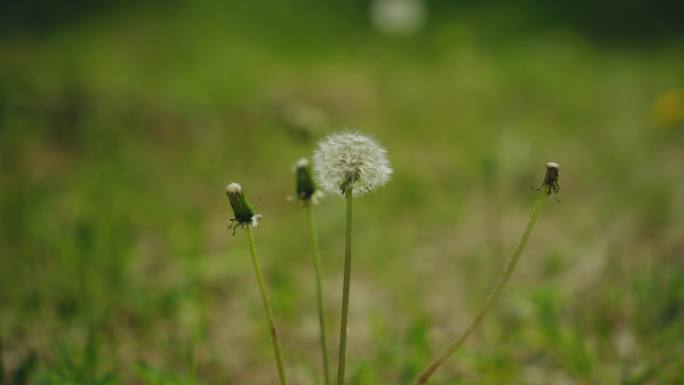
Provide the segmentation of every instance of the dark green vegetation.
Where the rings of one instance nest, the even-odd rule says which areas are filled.
[[[667,92],[684,88],[684,40],[673,36],[635,43],[594,38],[563,26],[532,30],[484,13],[437,14],[417,36],[394,38],[378,35],[355,9],[328,9],[321,5],[292,6],[266,1],[222,8],[206,5],[109,9],[61,23],[46,32],[6,34],[0,40],[0,339],[5,381],[11,384],[192,384],[193,360],[198,384],[274,384],[276,376],[244,233],[231,238],[227,220],[231,215],[223,189],[229,181],[239,181],[264,219],[256,235],[292,384],[313,384],[320,373],[314,277],[304,211],[285,201],[294,192],[292,162],[310,154],[318,137],[346,126],[373,134],[387,148],[396,172],[387,187],[355,201],[355,261],[351,295],[349,385],[408,385],[422,368],[464,328],[503,269],[524,226],[547,160],[560,163],[560,206],[550,199],[502,300],[460,352],[436,374],[432,384],[676,384],[684,382],[684,139],[681,94]],[[317,208],[330,343],[337,341],[344,228],[344,200],[329,195]]]

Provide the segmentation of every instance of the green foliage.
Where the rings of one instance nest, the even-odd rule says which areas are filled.
[[[139,365],[136,369],[137,376],[141,383],[147,385],[195,385],[197,384],[194,379],[172,373],[164,372],[158,369],[153,368],[146,365]]]
[[[82,349],[75,349],[62,345],[56,350],[56,357],[52,360],[46,362],[35,374],[35,383],[39,385],[114,385],[119,384],[118,377],[114,371],[110,370],[102,370],[100,362],[99,346],[93,335],[90,335]]]
[[[0,329],[4,384],[193,384],[274,384],[275,374],[244,237],[230,237],[224,186],[235,179],[246,187],[256,212],[265,216],[256,236],[282,339],[286,364],[295,380],[298,368],[319,365],[312,266],[302,214],[284,200],[292,191],[292,162],[311,153],[316,139],[345,127],[371,133],[386,147],[396,175],[381,191],[355,200],[354,236],[355,254],[351,296],[349,385],[407,384],[467,324],[500,273],[522,228],[547,161],[560,163],[560,206],[549,201],[508,289],[483,326],[434,379],[431,384],[683,384],[684,350],[684,267],[681,256],[684,225],[682,173],[683,107],[678,99],[684,86],[682,38],[672,35],[645,46],[631,40],[618,45],[554,25],[542,29],[510,28],[504,8],[480,13],[436,3],[424,30],[405,38],[382,36],[369,23],[366,5],[267,1],[222,3],[201,1],[122,7],[53,25],[46,34],[0,34]],[[316,208],[332,352],[339,322],[337,289],[341,283],[343,200],[327,196]],[[196,347],[197,376],[188,375],[187,347]],[[98,336],[83,339],[84,329]]]
[[[36,366],[37,360],[36,354],[32,352],[25,356],[21,361],[17,368],[11,373],[9,383],[11,385],[24,385],[29,383],[29,379],[33,372]]]

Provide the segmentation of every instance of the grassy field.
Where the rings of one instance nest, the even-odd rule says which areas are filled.
[[[228,182],[239,181],[264,218],[256,237],[284,347],[287,372],[293,385],[321,383],[313,268],[304,211],[285,199],[294,192],[292,166],[300,156],[310,157],[319,137],[350,127],[372,135],[387,148],[396,174],[387,186],[355,201],[354,252],[351,299],[349,385],[408,385],[428,362],[465,328],[507,263],[526,222],[547,160],[560,163],[561,205],[549,200],[515,274],[500,303],[473,337],[436,375],[431,385],[464,384],[684,384],[684,38],[638,41],[601,39],[566,27],[527,28],[485,13],[431,14],[421,32],[404,38],[381,35],[356,11],[318,5],[294,7],[266,1],[219,7],[208,3],[104,10],[40,33],[0,37],[0,353],[3,384],[276,384],[276,374],[244,233],[231,236],[226,223],[231,215],[223,189]],[[336,353],[344,238],[344,200],[328,195],[316,209],[323,260],[325,297],[331,350]]]

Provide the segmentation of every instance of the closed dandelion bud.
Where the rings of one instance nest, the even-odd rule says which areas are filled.
[[[296,195],[298,200],[308,200],[312,198],[316,192],[316,187],[312,176],[312,172],[310,164],[308,160],[303,158],[296,162],[295,166],[296,188]]]
[[[258,227],[261,215],[255,214],[253,208],[247,200],[245,196],[241,185],[237,183],[231,183],[226,186],[225,191],[234,214],[234,218],[229,219],[232,222],[233,234],[238,226],[243,227],[250,225],[254,227]]]
[[[237,183],[231,183],[226,188],[226,193],[235,216],[235,219],[239,222],[251,222],[254,212],[251,206],[245,198],[241,185]]]
[[[549,195],[558,185],[559,171],[559,164],[552,162],[548,162],[546,165],[546,172],[543,184],[548,188]]]
[[[349,191],[353,195],[360,195],[372,191],[386,183],[390,178],[393,171],[388,160],[386,150],[372,139],[361,134],[345,132],[328,136],[319,142],[318,148],[314,154],[314,167],[319,185],[324,190],[331,193],[335,193],[345,196]]]
[[[557,195],[560,190],[559,181],[559,165],[554,162],[548,162],[546,165],[546,172],[541,188],[549,195],[553,194],[557,202],[559,202]]]

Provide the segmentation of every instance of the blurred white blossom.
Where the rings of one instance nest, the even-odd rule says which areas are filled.
[[[409,35],[415,33],[425,23],[426,17],[426,8],[423,0],[374,0],[371,7],[371,19],[374,26],[381,32],[390,35]]]

